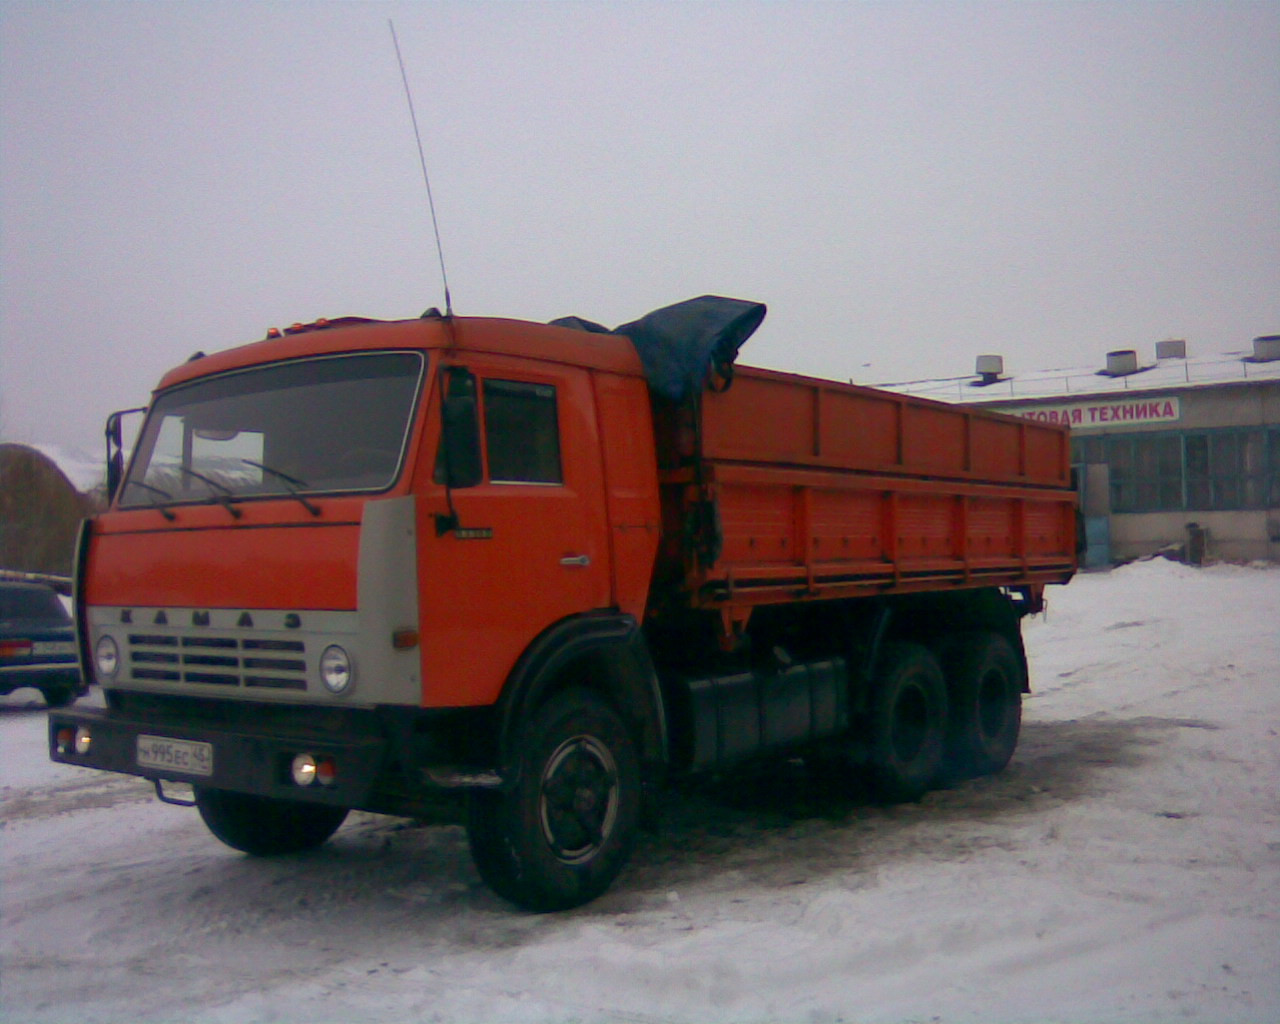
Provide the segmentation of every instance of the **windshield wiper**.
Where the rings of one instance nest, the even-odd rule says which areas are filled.
[[[241,462],[256,468],[277,478],[283,482],[290,495],[302,504],[305,509],[313,516],[320,516],[322,510],[299,492],[298,488],[309,486],[306,482],[260,462],[249,459],[242,459]]]
[[[240,518],[243,513],[233,502],[232,498],[235,492],[221,483],[195,470],[179,465],[179,469],[182,473],[196,478],[206,483],[213,491],[218,492],[213,495],[214,499],[224,506],[233,518]]]
[[[126,490],[130,487],[137,487],[162,497],[167,501],[172,501],[173,497],[169,492],[154,486],[138,481],[129,481],[126,485]],[[151,507],[160,512],[167,521],[174,521],[178,517],[170,510],[152,498]]]

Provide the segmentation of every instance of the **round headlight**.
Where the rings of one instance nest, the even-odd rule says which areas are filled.
[[[321,655],[320,664],[321,679],[326,689],[333,694],[343,693],[350,687],[354,679],[354,671],[350,657],[344,649],[335,645],[326,648]]]
[[[115,675],[119,666],[119,653],[117,645],[113,638],[108,635],[101,636],[95,646],[95,665],[99,675],[110,677]]]

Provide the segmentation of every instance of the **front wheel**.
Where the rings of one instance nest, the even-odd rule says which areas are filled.
[[[540,913],[579,906],[604,893],[625,864],[635,843],[641,802],[641,776],[634,742],[622,719],[608,702],[593,692],[576,687],[550,698],[532,717],[523,733],[519,779],[509,792],[480,791],[471,798],[468,831],[471,854],[482,879],[501,896],[526,909]]]
[[[49,686],[41,691],[47,707],[52,708],[61,708],[69,705],[76,700],[80,693],[78,688],[69,685]]]
[[[338,828],[347,816],[347,809],[328,805],[283,800],[196,786],[194,794],[196,806],[207,827],[221,841],[232,848],[255,856],[270,856],[304,851],[322,845]]]

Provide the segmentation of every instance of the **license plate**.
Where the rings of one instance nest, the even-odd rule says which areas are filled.
[[[72,655],[76,653],[75,643],[71,641],[37,641],[32,644],[32,655],[37,656],[55,656]]]
[[[137,738],[137,764],[142,767],[168,770],[192,775],[209,776],[213,774],[213,747],[210,743],[181,740],[139,734]]]

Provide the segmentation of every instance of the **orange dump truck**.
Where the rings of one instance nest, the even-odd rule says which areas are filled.
[[[659,800],[665,780],[767,754],[834,758],[883,800],[914,799],[941,780],[1000,770],[1015,750],[1028,674],[1018,623],[1075,570],[1075,524],[1066,433],[1057,427],[845,384],[735,366],[736,350],[764,316],[761,305],[703,296],[611,331],[575,318],[548,324],[427,314],[415,321],[324,320],[180,365],[159,383],[126,468],[116,416],[108,426],[111,508],[84,524],[77,556],[76,610],[82,669],[104,691],[106,708],[50,712],[52,759],[145,777],[172,803],[179,781],[216,837],[251,855],[287,853],[324,843],[352,808],[411,817],[438,802],[442,790],[467,790],[469,843],[480,875],[498,894],[535,911],[577,906],[606,890],[631,854],[644,800]]]

